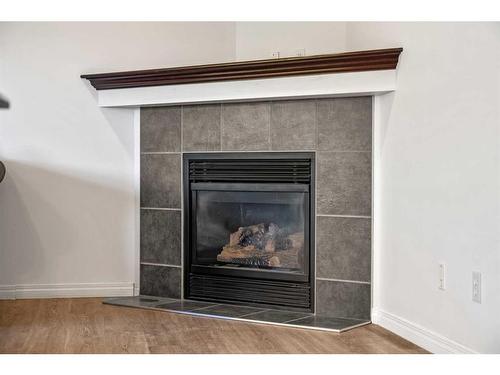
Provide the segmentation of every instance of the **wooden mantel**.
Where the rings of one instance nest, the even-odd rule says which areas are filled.
[[[294,76],[357,72],[396,69],[398,61],[402,48],[373,50],[287,58],[226,63],[145,70],[81,75],[81,79],[87,79],[95,89],[100,90],[145,87],[228,81],[285,77]]]

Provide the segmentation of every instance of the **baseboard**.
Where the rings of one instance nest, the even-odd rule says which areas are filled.
[[[0,285],[0,300],[3,299],[15,299],[15,285]]]
[[[68,284],[34,284],[12,285],[6,285],[0,286],[0,299],[20,299],[43,298],[66,298],[89,297],[103,297],[130,296],[134,296],[134,283],[122,282],[124,283],[90,283]]]
[[[379,325],[388,330],[396,334],[433,353],[440,354],[471,354],[478,353],[473,350],[443,336],[402,318],[387,312],[377,309],[372,309],[372,319],[373,323]]]

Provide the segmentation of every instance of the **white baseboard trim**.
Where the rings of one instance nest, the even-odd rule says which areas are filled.
[[[409,321],[387,312],[377,309],[372,309],[372,322],[380,326],[433,353],[440,354],[476,354],[477,352],[456,342]]]
[[[89,283],[67,284],[34,284],[12,285],[0,285],[0,299],[20,299],[43,298],[66,298],[89,297],[103,297],[134,296],[134,283],[123,282],[121,283]]]
[[[0,285],[0,300],[5,299],[15,299],[15,285]]]

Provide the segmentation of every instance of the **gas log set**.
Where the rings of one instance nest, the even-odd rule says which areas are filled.
[[[230,234],[229,243],[224,246],[217,258],[219,262],[251,266],[275,268],[297,269],[301,268],[304,245],[304,232],[289,233],[284,229],[273,223],[268,224],[260,223],[253,225],[244,227],[240,227],[237,231]]]

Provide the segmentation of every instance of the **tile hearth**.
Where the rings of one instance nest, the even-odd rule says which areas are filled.
[[[278,325],[301,328],[338,332],[338,333],[370,323],[370,320],[359,319],[331,317],[291,311],[277,310],[234,305],[212,303],[190,300],[145,296],[138,296],[134,297],[120,297],[106,298],[102,303],[111,305],[138,308],[150,309],[210,318],[225,319],[257,323]]]

